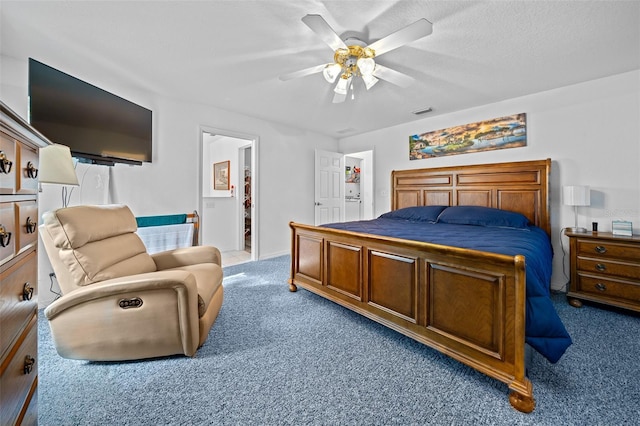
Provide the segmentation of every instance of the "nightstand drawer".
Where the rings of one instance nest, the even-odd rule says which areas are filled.
[[[601,297],[607,297],[621,299],[631,302],[640,302],[640,284],[636,283],[619,280],[606,279],[602,277],[580,274],[579,272],[578,277],[577,290],[581,292],[592,294]]]
[[[580,240],[579,238],[577,243],[579,256],[586,256],[602,258],[629,259],[640,263],[640,247],[635,245],[605,241],[600,241]]]
[[[620,261],[615,261],[607,259],[599,259],[578,257],[577,262],[577,266],[578,272],[596,273],[632,279],[640,279],[640,264]]]

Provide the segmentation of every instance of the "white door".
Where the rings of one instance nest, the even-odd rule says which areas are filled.
[[[316,150],[315,153],[315,225],[343,221],[344,217],[343,207],[344,203],[344,182],[345,178],[344,163],[344,155],[341,153]]]

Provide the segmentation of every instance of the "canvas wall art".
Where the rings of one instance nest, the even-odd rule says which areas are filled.
[[[526,113],[521,113],[488,120],[410,136],[409,141],[409,154],[410,160],[416,160],[444,156],[510,148],[522,147],[527,145],[526,124]]]

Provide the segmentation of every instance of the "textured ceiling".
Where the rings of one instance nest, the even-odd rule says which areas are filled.
[[[616,74],[640,68],[640,1],[313,1],[309,0],[215,1],[0,1],[0,47],[2,55],[22,61],[28,56],[109,90],[111,82],[134,93],[150,92],[172,99],[200,103],[338,137],[352,135],[419,119],[411,111],[432,106],[431,115],[441,114]],[[376,58],[379,63],[414,77],[417,81],[406,89],[381,81],[368,92],[356,84],[355,99],[334,105],[332,87],[318,74],[287,82],[279,81],[278,75],[332,61],[333,53],[300,19],[307,14],[320,14],[341,37],[352,35],[371,43],[423,17],[433,23],[433,34]]]

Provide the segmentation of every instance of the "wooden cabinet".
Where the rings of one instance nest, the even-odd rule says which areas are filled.
[[[583,300],[601,303],[640,312],[640,236],[628,237],[614,236],[610,233],[600,232],[574,233],[566,232],[570,242],[570,259],[571,279],[570,286],[567,296],[570,304],[577,307],[581,306]]]
[[[1,119],[0,124],[0,410],[0,425],[29,425],[37,423],[37,381],[38,373],[37,338],[37,292],[38,208],[37,199],[38,149],[49,143],[12,111],[0,102]]]

